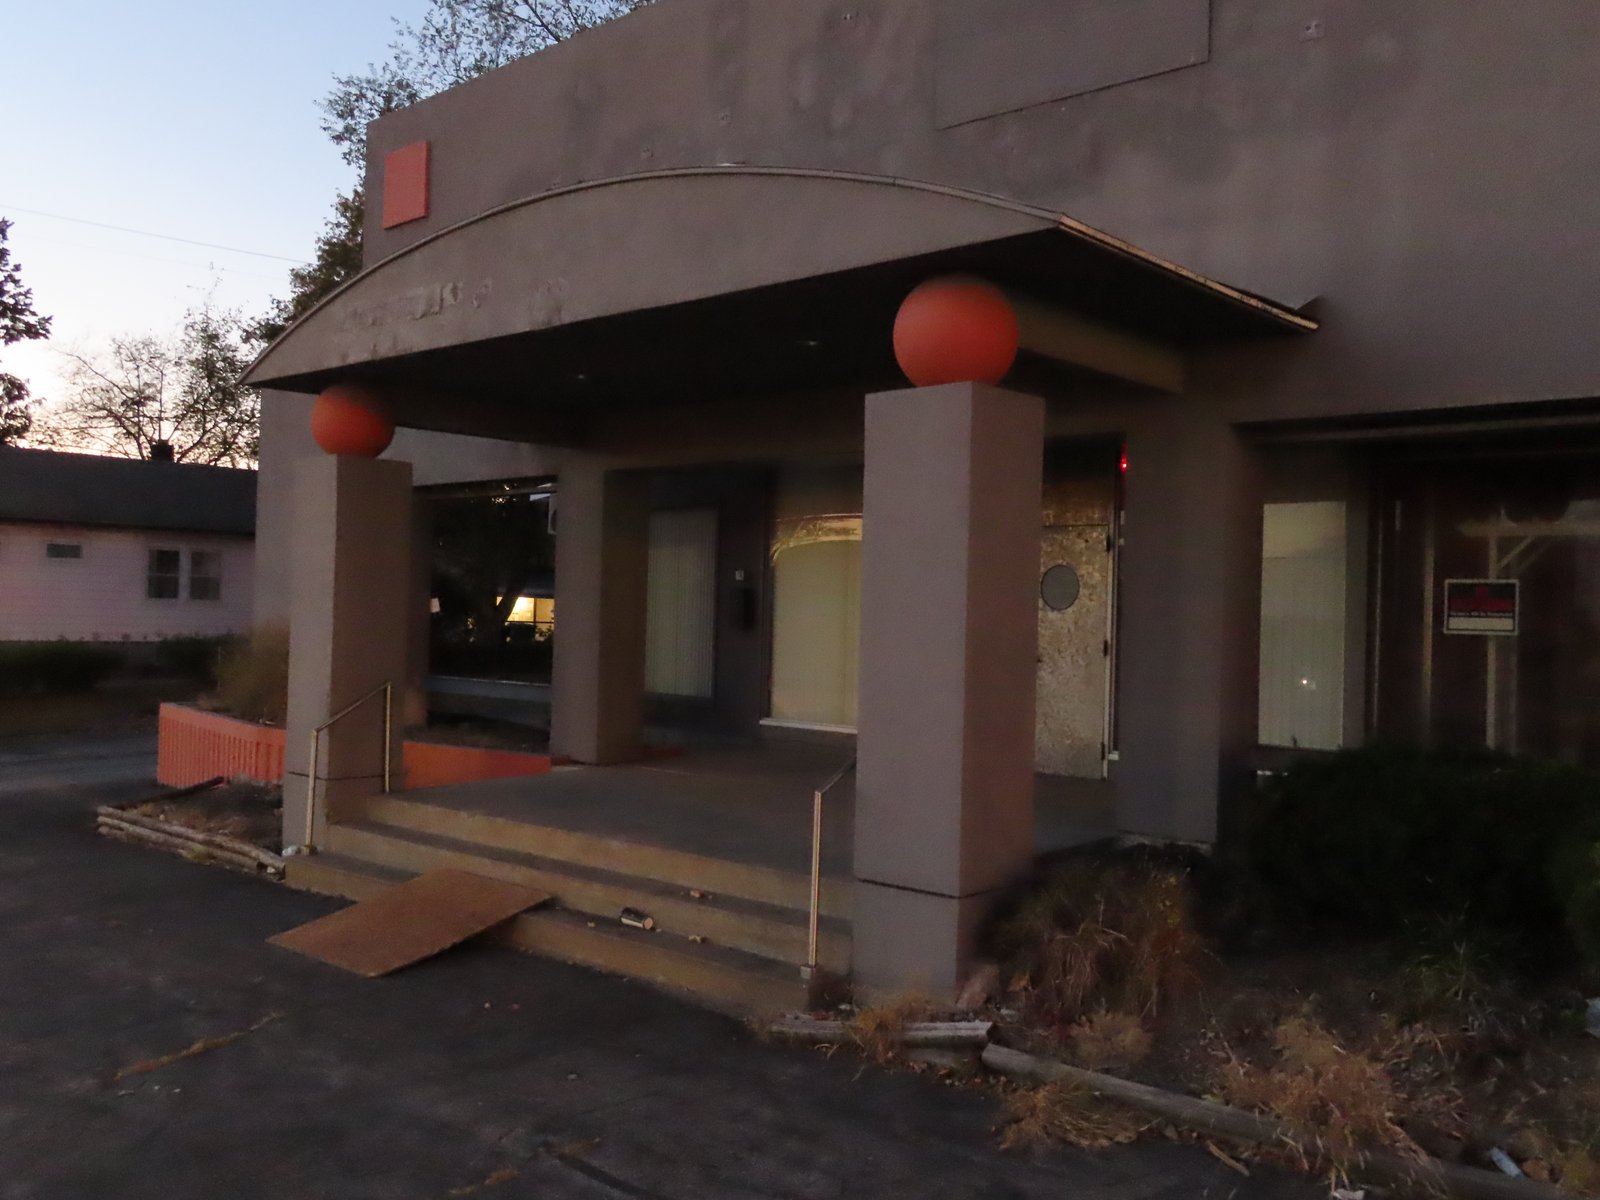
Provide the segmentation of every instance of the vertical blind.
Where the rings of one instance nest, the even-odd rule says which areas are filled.
[[[714,696],[714,656],[717,514],[712,508],[661,512],[652,514],[649,546],[646,678],[648,690],[654,694],[706,698]]]
[[[1345,504],[1341,500],[1264,505],[1258,736],[1261,744],[1335,750],[1343,743],[1343,722],[1347,545]]]

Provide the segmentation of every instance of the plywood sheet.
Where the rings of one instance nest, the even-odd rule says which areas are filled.
[[[269,942],[369,978],[379,977],[433,956],[549,900],[549,894],[530,887],[491,879],[455,869],[434,870],[347,908],[271,938]]]

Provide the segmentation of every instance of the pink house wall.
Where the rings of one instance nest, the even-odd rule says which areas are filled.
[[[0,523],[0,642],[66,639],[103,642],[154,641],[177,636],[213,636],[241,632],[250,628],[255,552],[250,538],[212,534],[183,534],[20,523]],[[179,599],[151,600],[146,595],[149,550],[158,548],[182,550],[183,573]],[[213,601],[189,599],[189,551],[220,551],[222,568],[221,599]],[[82,558],[50,558],[45,547],[53,542],[81,545]]]

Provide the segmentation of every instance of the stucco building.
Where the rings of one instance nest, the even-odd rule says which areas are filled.
[[[954,980],[989,901],[1033,855],[1036,772],[1101,788],[1120,833],[1209,843],[1270,749],[1346,747],[1376,736],[1599,759],[1600,522],[1600,239],[1592,214],[1600,172],[1600,11],[1585,0],[1440,4],[1342,0],[662,0],[641,12],[378,121],[368,135],[366,272],[283,336],[253,369],[264,406],[258,618],[294,618],[292,737],[386,678],[421,679],[412,490],[499,479],[558,492],[553,749],[581,763],[619,763],[639,754],[646,691],[679,696],[737,734],[802,728],[857,738],[853,940],[856,977],[880,985]],[[953,275],[1003,291],[1021,348],[1005,375],[910,387],[893,336],[908,294]],[[320,457],[308,433],[314,395],[355,384],[378,396],[402,431],[383,461]],[[370,725],[322,763],[289,766],[326,780],[332,808],[372,790]]]

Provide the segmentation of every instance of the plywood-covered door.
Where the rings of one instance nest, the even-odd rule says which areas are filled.
[[[1036,770],[1050,774],[1094,778],[1105,776],[1109,677],[1113,554],[1108,549],[1108,528],[1103,526],[1046,527],[1042,536],[1036,742]]]

